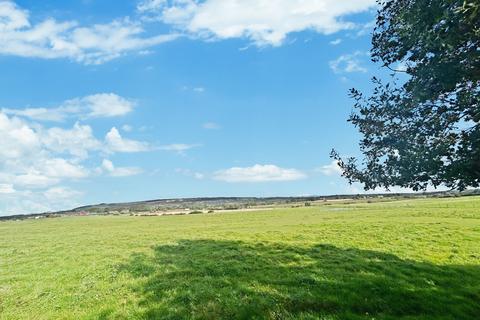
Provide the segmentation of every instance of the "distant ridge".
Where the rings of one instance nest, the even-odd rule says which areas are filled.
[[[84,214],[99,214],[97,215],[117,213],[121,214],[139,212],[179,210],[231,210],[252,208],[264,206],[281,205],[326,200],[371,199],[379,198],[398,199],[406,198],[435,197],[454,197],[480,195],[480,189],[474,189],[463,191],[440,191],[428,192],[394,193],[358,194],[345,194],[335,195],[313,196],[277,197],[209,197],[187,198],[171,198],[119,203],[103,203],[83,206],[68,210],[53,212],[36,213],[19,215],[0,216],[0,220],[7,220],[24,219],[40,217],[48,217]]]

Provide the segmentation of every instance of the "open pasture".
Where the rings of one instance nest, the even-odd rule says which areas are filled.
[[[94,216],[2,222],[0,226],[0,319],[478,319],[480,315],[480,197],[463,197],[443,199],[425,199],[370,203],[322,204],[300,208],[283,208],[254,212],[240,212],[158,217]]]

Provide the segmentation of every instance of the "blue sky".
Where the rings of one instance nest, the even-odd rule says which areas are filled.
[[[306,1],[296,0],[254,1],[217,0],[81,1],[0,1],[0,136],[0,215],[64,209],[84,204],[178,197],[215,196],[283,196],[357,193],[362,186],[349,186],[339,175],[338,169],[328,156],[333,146],[344,155],[358,155],[358,133],[346,120],[352,109],[352,102],[348,97],[348,89],[352,87],[368,91],[371,76],[379,73],[379,66],[371,63],[368,54],[375,7],[372,0],[333,1],[329,0]]]

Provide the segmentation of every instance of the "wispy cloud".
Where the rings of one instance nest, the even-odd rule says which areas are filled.
[[[366,53],[359,51],[354,52],[356,53],[342,55],[336,59],[329,62],[329,65],[333,72],[337,74],[348,73],[360,72],[365,73],[368,71],[367,68],[362,65],[362,60],[360,60],[368,55]]]
[[[241,182],[262,182],[285,181],[292,181],[306,178],[305,174],[299,170],[282,168],[275,165],[263,165],[257,164],[250,167],[233,167],[229,169],[217,171],[214,175],[214,179],[217,180],[234,183]]]
[[[196,172],[189,169],[178,168],[174,170],[176,171],[175,172],[188,177],[192,177],[198,180],[201,180],[205,178],[205,174],[204,174],[200,172]]]
[[[204,93],[206,91],[205,87],[201,86],[193,86],[185,85],[181,87],[182,92],[183,91],[187,91],[196,93],[201,94],[199,93]]]
[[[102,160],[102,165],[100,168],[101,173],[103,171],[113,177],[124,177],[136,175],[140,174],[144,171],[141,168],[137,167],[118,167],[114,166],[113,162],[107,159]]]
[[[159,150],[170,151],[175,152],[179,154],[185,154],[185,152],[193,148],[201,146],[202,145],[196,144],[188,144],[177,143],[173,144],[165,145],[158,147]]]
[[[128,132],[129,132],[133,131],[133,127],[130,125],[126,124],[121,127],[123,131]]]
[[[342,39],[338,38],[329,42],[331,43],[329,44],[334,45],[340,45],[338,44],[342,43]]]
[[[209,122],[202,124],[202,126],[204,129],[211,130],[217,130],[221,128],[222,127],[218,124],[214,122]]]
[[[203,87],[194,87],[193,90],[194,92],[201,93],[205,92],[205,88]]]
[[[338,161],[335,160],[330,163],[331,164],[325,165],[324,165],[316,169],[315,171],[319,172],[327,176],[340,175],[342,174],[342,170],[338,164]]]
[[[135,102],[131,100],[112,93],[101,93],[78,98],[71,99],[64,102],[59,107],[45,108],[47,107],[18,109],[8,108],[3,108],[2,112],[6,114],[24,117],[39,121],[44,121],[61,122],[69,118],[77,118],[81,119],[115,117],[122,116],[131,112],[135,106]]]

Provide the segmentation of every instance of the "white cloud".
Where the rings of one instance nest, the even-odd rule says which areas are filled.
[[[141,14],[141,21],[134,21],[127,17],[116,19],[108,23],[88,25],[81,25],[76,21],[58,21],[51,17],[40,20],[31,17],[28,11],[20,7],[12,1],[0,0],[0,55],[7,55],[48,59],[64,58],[85,64],[100,64],[133,52],[143,55],[151,53],[151,48],[163,43],[172,41],[185,34],[206,40],[240,38],[247,38],[258,46],[272,45],[277,47],[283,43],[289,34],[309,30],[322,34],[330,34],[343,30],[360,29],[359,34],[371,29],[370,25],[359,25],[347,19],[349,15],[366,11],[375,7],[375,0],[345,0],[341,1],[331,0],[204,0],[143,0],[136,9]],[[144,29],[146,22],[161,21],[179,32],[149,36]],[[42,110],[25,110],[26,114],[34,112],[38,118]],[[198,87],[196,91],[201,93],[203,88]],[[47,113],[41,116],[51,118]]]
[[[43,194],[47,200],[56,202],[68,200],[82,195],[83,193],[73,189],[65,187],[54,187],[47,190],[43,193]]]
[[[361,58],[368,55],[360,51],[356,51],[355,53],[342,55],[336,59],[329,62],[329,65],[333,72],[337,74],[347,73],[360,72],[365,73],[369,70],[362,66]]]
[[[159,8],[159,7],[164,5],[168,2],[165,0],[144,0],[146,1],[142,1],[137,7],[137,10],[141,12],[146,12],[151,10],[155,10]]]
[[[80,165],[73,163],[72,162],[62,158],[53,158],[44,160],[39,171],[50,177],[57,178],[64,178],[79,179],[87,177],[89,174],[88,170],[87,170]]]
[[[148,151],[151,149],[147,143],[139,141],[128,139],[123,138],[114,126],[106,135],[105,140],[107,148],[109,152],[124,152],[128,153]]]
[[[33,153],[39,148],[41,144],[38,136],[34,130],[25,123],[19,119],[14,118],[10,119],[4,114],[0,112],[0,159],[17,159]]]
[[[189,91],[200,94],[200,93],[204,93],[206,90],[205,88],[201,86],[193,87],[187,85],[183,85],[181,88],[182,91]]]
[[[195,179],[200,180],[204,179],[205,175],[201,173],[197,172],[195,172],[193,176],[194,176]]]
[[[27,57],[32,57],[48,59],[61,58],[67,58],[85,64],[99,64],[113,59],[132,51],[141,51],[153,46],[176,39],[179,35],[173,34],[168,34],[149,37],[140,36],[144,31],[141,25],[126,19],[119,19],[106,24],[97,24],[85,27],[80,26],[74,21],[58,22],[52,17],[32,25],[29,12],[18,7],[13,1],[0,1],[0,50],[0,54]]]
[[[144,14],[146,19],[157,19],[165,23],[173,25],[180,30],[205,39],[215,39],[248,38],[259,46],[270,45],[277,46],[282,44],[289,33],[311,30],[323,34],[331,34],[342,30],[355,28],[355,24],[346,19],[348,15],[363,12],[375,6],[375,0],[307,0],[210,0],[203,1],[191,0],[143,0],[137,8],[140,13]]]
[[[338,38],[329,42],[331,43],[329,44],[334,45],[339,45],[342,41],[342,39]]]
[[[24,117],[36,120],[43,121],[49,121],[60,122],[64,120],[67,112],[58,108],[37,108],[15,109],[5,108],[1,111],[6,114]]]
[[[329,164],[316,169],[316,171],[320,172],[325,175],[327,176],[340,175],[342,174],[342,170],[338,164],[338,161],[334,160]]]
[[[90,135],[81,134],[83,129],[88,131],[89,127],[81,127],[76,124],[72,130],[67,129],[53,128],[45,130],[40,126],[32,126],[17,118],[11,118],[0,112],[0,156],[0,182],[29,187],[43,187],[57,183],[62,179],[74,179],[83,178],[88,175],[85,169],[77,163],[54,155],[53,153],[64,152],[69,152],[73,155],[80,156],[89,151],[89,139],[93,139]],[[73,139],[77,135],[77,140]]]
[[[207,122],[202,125],[203,128],[209,130],[216,130],[221,128],[219,124],[212,122]]]
[[[84,116],[89,117],[111,117],[122,116],[132,111],[135,104],[131,101],[112,93],[104,93],[102,94],[98,94],[92,95],[82,98],[68,101],[68,105],[74,106],[78,106],[79,109],[85,109],[90,111]]]
[[[101,93],[78,98],[71,99],[66,101],[57,107],[49,108],[42,107],[36,108],[17,109],[7,108],[1,109],[5,114],[14,115],[28,118],[39,121],[50,121],[61,122],[71,117],[85,119],[89,118],[112,117],[122,116],[131,112],[135,106],[135,102],[112,93]]]
[[[104,159],[102,163],[101,169],[105,171],[110,175],[114,177],[123,177],[136,175],[141,173],[144,171],[140,168],[136,167],[115,167],[112,161],[108,160],[109,159]]]
[[[15,173],[9,179],[14,185],[27,188],[43,188],[57,184],[64,180],[73,180],[85,178],[89,176],[89,171],[81,165],[62,158],[50,158],[50,155],[43,154],[43,156],[35,157],[33,162],[23,159],[18,159],[22,162],[8,167]]]
[[[69,209],[80,205],[79,201],[83,193],[67,187],[57,186],[44,190],[29,190],[17,191],[13,193],[4,194],[0,193],[0,215],[9,215],[18,214],[37,213]]]
[[[263,165],[257,164],[251,167],[235,167],[228,169],[215,172],[214,177],[215,180],[230,182],[258,182],[281,181],[292,181],[306,178],[306,175],[302,172],[296,169],[287,169],[279,167],[275,165]]]
[[[0,214],[13,214],[37,212],[61,209],[76,203],[78,192],[58,185],[63,183],[87,178],[91,176],[95,169],[84,166],[92,151],[101,154],[105,152],[126,152],[145,151],[150,148],[146,143],[122,138],[114,127],[108,134],[104,143],[96,139],[90,126],[76,123],[70,128],[51,127],[47,129],[38,123],[31,123],[17,117],[10,117],[0,111]],[[143,172],[138,167],[115,167],[105,164],[104,169],[110,168],[108,174],[115,176],[129,176]],[[61,194],[72,195],[72,199],[61,198]]]
[[[104,159],[102,163],[102,168],[109,172],[113,172],[115,169],[114,165],[113,164],[110,160]]]
[[[170,145],[165,145],[158,148],[158,149],[168,151],[172,151],[180,154],[184,154],[187,151],[191,149],[200,146],[197,144],[168,144]]]
[[[41,139],[47,149],[59,153],[68,153],[73,156],[81,158],[87,158],[89,151],[98,150],[102,150],[102,143],[93,136],[92,128],[87,125],[81,125],[76,122],[72,129],[66,129],[55,127],[46,130],[41,137]]]
[[[15,185],[28,188],[43,188],[59,183],[60,179],[47,176],[37,170],[31,169],[29,172],[15,176],[14,183]]]
[[[130,125],[126,124],[122,126],[122,130],[126,132],[129,132],[133,131],[133,127]]]

